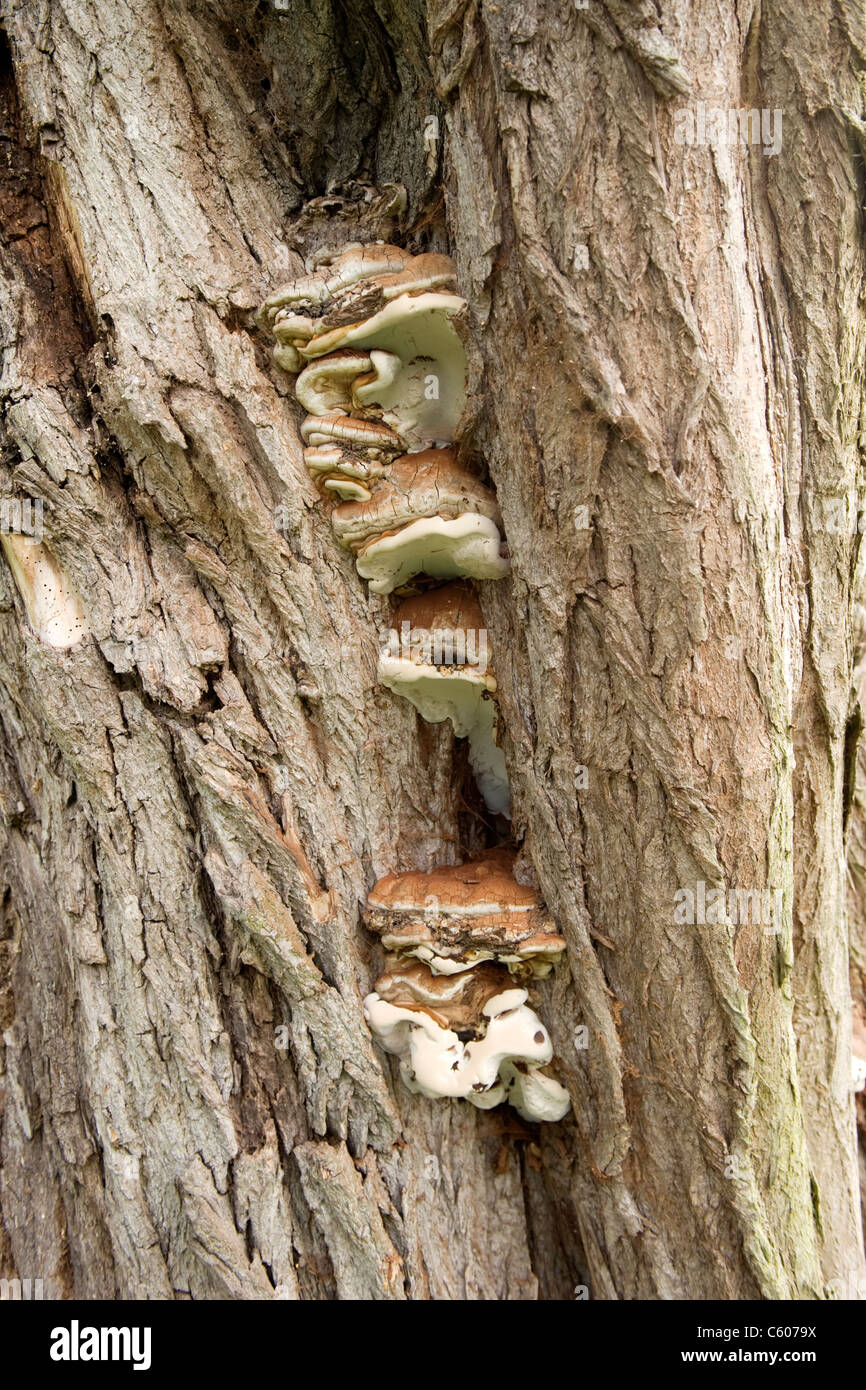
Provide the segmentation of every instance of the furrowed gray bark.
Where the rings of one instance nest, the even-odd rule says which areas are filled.
[[[9,568],[0,565],[3,1096],[0,1261],[61,1297],[568,1299],[581,1284],[596,1298],[821,1298],[864,1277],[850,1061],[849,917],[845,908],[845,829],[856,743],[851,612],[858,585],[858,526],[828,527],[828,504],[860,499],[863,317],[863,19],[857,6],[649,4],[390,0],[293,0],[289,10],[200,0],[4,0],[1,428],[3,493],[43,499],[46,539],[84,600],[93,636],[65,653],[44,646],[28,628]],[[294,393],[252,325],[252,310],[317,247],[376,238],[453,253],[469,311],[474,406],[465,444],[486,461],[503,513],[514,573],[479,589],[492,640],[514,799],[514,834],[569,945],[568,960],[538,989],[575,1116],[549,1127],[409,1096],[369,1036],[360,1007],[381,959],[359,909],[380,874],[467,858],[490,838],[458,744],[375,683],[376,638],[393,605],[369,594],[335,540],[303,464]],[[782,147],[678,144],[676,112],[698,105],[782,111]],[[783,891],[781,926],[677,923],[674,895],[698,884]],[[428,115],[440,120],[439,168],[429,169],[422,131]]]

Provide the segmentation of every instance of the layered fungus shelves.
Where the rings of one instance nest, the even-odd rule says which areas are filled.
[[[515,881],[511,854],[499,849],[476,861],[460,866],[388,876],[377,883],[368,898],[366,921],[391,953],[384,973],[363,1005],[368,1022],[385,1047],[401,1058],[401,1076],[408,1087],[425,1095],[460,1097],[485,1110],[506,1100],[527,1120],[560,1120],[571,1108],[568,1093],[545,1067],[553,1060],[553,1047],[546,1029],[527,1001],[531,978],[547,973],[566,947],[531,888]]]
[[[465,465],[456,446],[466,402],[467,363],[460,327],[465,310],[450,257],[436,254],[412,255],[394,246],[352,244],[311,259],[305,275],[278,289],[260,309],[256,322],[275,340],[274,361],[295,377],[305,464],[329,511],[334,538],[355,557],[357,572],[375,594],[400,598],[378,665],[378,680],[431,723],[450,722],[456,737],[469,741],[469,763],[492,817],[510,817],[511,802],[492,664],[481,607],[469,580],[499,580],[510,572],[500,512],[493,490]],[[408,1089],[426,1096],[461,1098],[482,1109],[508,1102],[527,1120],[559,1121],[571,1108],[568,1094],[553,1073],[553,1042],[528,997],[534,980],[546,975],[566,945],[532,891],[513,876],[513,851],[501,847],[468,864],[386,877],[373,886],[365,919],[388,951],[385,970],[363,1004],[369,1026],[386,1050],[400,1057],[400,1073]]]

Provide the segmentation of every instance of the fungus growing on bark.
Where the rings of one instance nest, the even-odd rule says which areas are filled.
[[[452,583],[404,601],[395,612],[391,632],[378,660],[378,678],[387,688],[409,700],[425,720],[434,723],[450,720],[456,736],[468,738],[470,763],[485,801],[494,813],[510,815],[510,793],[504,756],[497,744],[496,680],[488,663],[487,634],[479,602],[467,584]]]
[[[0,537],[5,554],[23,602],[29,623],[36,635],[46,644],[59,649],[67,649],[83,639],[90,632],[80,600],[45,543],[18,534],[4,533]]]
[[[307,310],[311,314],[340,300],[341,295],[359,282],[377,275],[391,276],[400,271],[412,258],[410,253],[394,246],[377,243],[364,246],[359,243],[349,243],[338,251],[321,254],[309,263],[309,273],[279,287],[263,304],[255,319],[262,329],[272,330],[282,315]]]
[[[545,975],[566,946],[530,888],[516,882],[512,874],[513,854],[497,849],[468,864],[386,876],[375,885],[368,898],[365,920],[391,953],[385,972],[363,1004],[368,1023],[385,1048],[401,1058],[401,1074],[408,1087],[425,1095],[463,1098],[484,1109],[508,1101],[526,1120],[559,1120],[568,1112],[569,1096],[557,1080],[540,1069],[552,1060],[552,1044],[544,1025],[527,1003],[527,989],[516,987],[512,976]]]
[[[407,450],[423,448],[427,444],[453,441],[466,400],[466,354],[451,320],[465,308],[465,301],[453,294],[426,292],[415,295],[402,293],[365,321],[318,333],[297,348],[303,360],[320,359],[340,349],[363,348],[370,354],[371,367],[355,381],[351,394],[357,410],[375,412],[398,433]]]
[[[307,415],[301,426],[301,434],[305,444],[304,459],[310,474],[320,486],[344,499],[369,501],[372,495],[369,484],[386,472],[387,463],[400,449],[400,442],[389,428],[377,422],[350,418],[333,411],[324,416]]]
[[[458,464],[454,449],[433,449],[398,458],[367,501],[339,505],[332,514],[332,525],[339,542],[356,555],[359,575],[370,581],[371,591],[386,595],[420,572],[438,578],[468,577],[498,579],[508,572],[509,564],[504,554],[500,533],[501,516],[492,492]]]
[[[561,1120],[571,1106],[567,1091],[551,1076],[536,1077],[537,1070],[553,1058],[550,1037],[535,1012],[527,1006],[527,990],[509,986],[507,972],[494,965],[482,981],[462,976],[449,980],[446,988],[451,995],[442,1009],[424,1000],[436,978],[429,970],[429,982],[407,981],[388,974],[364,1001],[364,1013],[372,1030],[386,1049],[401,1058],[401,1076],[409,1089],[430,1097],[462,1098],[485,1110],[508,1100],[527,1121]]]
[[[277,342],[273,359],[285,370],[295,374],[304,364],[298,349],[315,334],[327,306],[332,320],[339,321],[340,310],[356,285],[378,275],[389,277],[400,270],[412,257],[397,247],[376,244],[367,246],[351,243],[339,251],[326,254],[312,263],[307,274],[278,288],[262,305],[256,316],[257,326],[273,335]]]
[[[310,414],[316,416],[325,415],[334,411],[344,415],[349,414],[353,404],[352,387],[356,380],[370,374],[374,365],[371,355],[364,351],[344,349],[309,363],[300,373],[295,386],[297,398]]]
[[[368,418],[382,419],[396,431],[406,451],[453,440],[466,400],[466,355],[453,321],[465,308],[465,301],[453,291],[456,270],[449,257],[431,253],[412,257],[397,248],[385,246],[349,246],[306,275],[278,289],[261,307],[256,322],[276,338],[275,361],[288,372],[300,372],[296,388],[300,402],[314,415],[334,409]]]
[[[379,935],[387,951],[413,956],[426,962],[436,974],[459,973],[489,959],[507,964],[512,974],[542,976],[561,957],[566,945],[531,887],[518,883],[513,875],[514,854],[506,849],[496,849],[466,864],[385,876],[375,884],[368,897],[365,918],[367,926]]]
[[[491,999],[511,986],[506,968],[487,961],[459,973],[437,974],[424,961],[395,955],[387,957],[385,972],[376,982],[375,991],[381,999],[410,1011],[424,1011],[443,1028],[452,1028],[461,1035],[468,1030],[470,1036],[482,1015],[482,1009]]]
[[[390,450],[396,452],[400,446],[399,441],[390,429],[380,423],[347,417],[336,412],[321,416],[307,415],[301,426],[301,435],[305,442],[314,447],[332,444],[344,445],[356,452],[379,458]]]
[[[369,500],[372,494],[366,482],[384,473],[383,466],[367,462],[338,445],[323,445],[305,449],[304,456],[310,474],[322,489],[335,494],[343,500]]]
[[[273,334],[277,343],[273,354],[275,362],[284,370],[290,373],[298,373],[304,364],[296,345],[312,336],[313,328],[312,322],[301,315],[285,313],[278,316],[273,328]]]

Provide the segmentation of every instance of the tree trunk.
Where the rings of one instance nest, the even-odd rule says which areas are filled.
[[[65,651],[43,644],[30,628],[10,569],[0,568],[3,1102],[0,1264],[58,1297],[460,1299],[651,1298],[823,1298],[864,1278],[853,1101],[844,840],[858,732],[851,617],[858,576],[864,271],[864,16],[856,4],[561,3],[556,0],[260,0],[4,0],[2,143],[2,493],[43,500],[46,543],[81,598],[91,635]],[[370,1036],[360,1007],[382,959],[359,914],[372,883],[385,872],[460,862],[495,840],[474,796],[462,746],[375,682],[376,644],[394,603],[369,593],[335,539],[303,463],[294,393],[253,323],[253,310],[318,247],[376,239],[453,254],[468,309],[473,408],[463,443],[485,462],[503,514],[513,573],[478,587],[494,654],[513,804],[512,834],[568,944],[568,958],[537,990],[575,1113],[553,1125],[410,1095]],[[771,923],[678,909],[718,887],[782,902]],[[700,140],[702,107],[765,112],[762,140]]]

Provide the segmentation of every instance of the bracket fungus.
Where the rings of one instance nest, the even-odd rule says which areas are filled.
[[[381,419],[397,432],[407,452],[454,439],[466,401],[466,356],[451,319],[465,308],[465,302],[454,294],[429,293],[405,294],[389,302],[366,322],[338,327],[309,339],[297,350],[303,359],[317,358],[316,369],[300,388],[311,397],[310,380],[332,383],[332,373],[344,370],[338,351],[353,347],[366,348],[370,362],[349,387],[350,402],[355,410]]]
[[[454,322],[467,306],[455,291],[455,266],[449,257],[432,253],[415,256],[390,245],[352,245],[325,255],[309,274],[279,288],[260,308],[256,323],[276,339],[275,362],[288,372],[299,373],[295,388],[299,400],[313,417],[337,411],[342,415],[384,422],[397,436],[399,454],[453,441],[466,401],[466,354]]]
[[[356,555],[358,573],[370,582],[371,591],[386,595],[420,573],[439,578],[469,577],[488,579],[502,578],[509,570],[500,535],[501,517],[493,492],[460,465],[454,449],[431,449],[398,458],[384,477],[377,481],[369,500],[344,503],[336,507],[330,520],[339,542]]]
[[[343,295],[360,281],[379,275],[392,275],[402,269],[412,258],[410,253],[390,245],[378,243],[368,245],[352,242],[337,250],[321,252],[308,263],[309,273],[278,288],[261,307],[257,316],[259,326],[273,331],[290,309],[312,315],[324,305],[341,301]]]
[[[256,316],[257,325],[276,339],[275,360],[288,372],[298,372],[304,364],[298,348],[313,337],[326,305],[330,307],[334,316],[338,315],[358,283],[379,275],[391,276],[411,259],[410,254],[392,246],[380,245],[363,246],[358,243],[350,243],[339,251],[324,254],[312,263],[309,273],[278,288],[262,305]]]
[[[528,1121],[559,1120],[567,1113],[571,1102],[565,1089],[552,1077],[539,1070],[552,1059],[553,1051],[549,1035],[534,1011],[526,1005],[527,991],[501,982],[502,988],[483,1004],[478,1015],[471,1020],[470,1041],[464,1041],[456,1030],[443,1025],[422,1005],[389,1002],[376,991],[365,999],[365,1017],[385,1049],[401,1057],[401,1076],[409,1089],[431,1098],[446,1097],[465,1099],[480,1108],[488,1109],[507,1100]]]
[[[468,738],[470,764],[489,810],[506,816],[510,815],[510,793],[504,755],[497,743],[496,679],[488,664],[487,634],[479,602],[467,584],[455,582],[406,600],[397,607],[387,644],[380,653],[377,671],[381,684],[410,701],[425,720],[434,723],[450,720],[456,736]]]
[[[342,415],[349,415],[354,403],[353,387],[356,381],[371,373],[373,369],[373,357],[363,350],[344,349],[336,351],[323,359],[311,361],[301,372],[295,384],[297,399],[312,416],[323,416],[335,411]]]
[[[566,945],[539,904],[534,891],[513,879],[511,853],[499,850],[468,864],[388,876],[377,883],[369,895],[365,920],[391,953],[384,973],[364,1002],[365,1017],[385,1048],[401,1058],[401,1075],[409,1088],[431,1097],[446,1096],[466,1099],[482,1109],[507,1101],[527,1120],[559,1120],[571,1108],[568,1094],[555,1078],[540,1069],[552,1060],[552,1045],[545,1027],[527,1003],[527,990],[513,981],[547,973]]]
[[[411,955],[427,962],[438,973],[452,973],[471,968],[481,961],[494,959],[508,965],[514,975],[544,976],[561,956],[566,946],[532,887],[518,883],[513,874],[514,852],[501,847],[462,865],[388,875],[376,882],[368,897],[365,919],[369,928],[379,934],[387,951]]]
[[[46,644],[57,649],[68,649],[83,639],[90,631],[80,599],[47,546],[41,541],[16,534],[3,533],[0,539],[14,579],[21,596],[29,623],[36,635]]]
[[[321,491],[340,499],[331,512],[331,525],[340,544],[355,555],[358,573],[376,594],[387,595],[423,574],[435,580],[502,578],[510,569],[493,492],[460,463],[454,443],[466,404],[467,359],[458,324],[467,304],[456,292],[455,266],[448,257],[432,253],[415,256],[394,246],[351,244],[308,261],[306,274],[279,288],[262,306],[255,321],[275,339],[275,363],[296,376],[296,397],[307,413],[301,427],[305,464]],[[570,1108],[568,1093],[544,1068],[553,1059],[550,1036],[527,1002],[525,983],[548,973],[566,945],[530,888],[515,881],[512,853],[500,849],[462,866],[388,876],[377,883],[368,898],[366,920],[391,954],[385,972],[363,1004],[368,1022],[387,1050],[397,1054],[407,1086],[426,1095],[462,1097],[485,1109],[507,1100],[528,1120],[559,1120]],[[468,738],[472,768],[489,809],[508,816],[510,800],[504,756],[496,741],[496,679],[487,667],[486,632],[477,599],[464,583],[423,592],[400,605],[394,619],[409,641],[393,632],[379,659],[378,678],[433,723],[450,720],[457,736]]]
[[[463,575],[487,579],[502,578],[510,569],[500,535],[501,518],[492,492],[459,465],[452,444],[466,404],[467,356],[456,325],[467,304],[456,291],[455,265],[449,257],[435,253],[413,255],[394,246],[352,244],[309,261],[306,274],[276,290],[260,308],[255,321],[277,341],[273,356],[278,365],[297,375],[295,394],[308,413],[301,427],[305,464],[321,490],[341,500],[330,516],[338,540],[357,555],[357,570],[375,593],[386,594],[420,573],[446,579]]]
[[[305,444],[304,457],[308,470],[320,486],[344,499],[369,501],[372,495],[368,484],[385,473],[386,460],[393,457],[399,450],[399,441],[387,427],[372,421],[357,420],[334,411],[325,416],[307,416],[301,426],[301,434]]]

